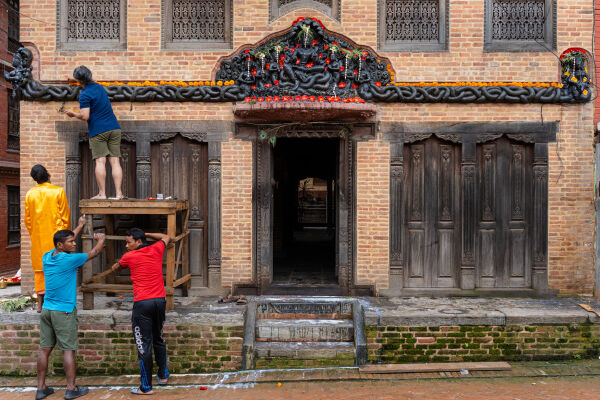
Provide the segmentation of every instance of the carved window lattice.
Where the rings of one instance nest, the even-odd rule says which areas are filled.
[[[19,18],[19,0],[7,0],[8,10],[8,25],[7,29],[8,37],[8,51],[13,54],[18,50],[21,46],[19,42],[19,33],[20,29]]]
[[[227,12],[225,2],[221,0],[173,0],[172,9],[172,30],[173,40],[195,40],[218,41],[225,41],[226,37],[226,22]]]
[[[492,5],[492,40],[544,40],[545,10],[545,0],[493,0]]]
[[[111,41],[120,39],[121,19],[121,0],[68,0],[67,7],[68,11],[68,29],[67,40],[88,40]]]
[[[440,13],[439,0],[387,0],[385,3],[386,32],[385,37],[385,41],[438,41],[440,36],[440,28],[439,24],[440,18]]]
[[[7,230],[8,238],[7,244],[10,245],[20,244],[20,211],[19,190],[19,186],[7,186],[7,201],[8,205],[7,210]]]
[[[17,97],[12,95],[12,90],[8,88],[7,93],[8,123],[7,148],[11,150],[19,150],[20,146],[20,105],[19,101]]]

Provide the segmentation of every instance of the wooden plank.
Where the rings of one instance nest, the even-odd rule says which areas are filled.
[[[174,274],[175,266],[175,248],[171,245],[166,251],[166,255],[167,267],[166,271],[165,284],[166,288],[173,289]],[[170,238],[176,236],[176,225],[177,223],[175,214],[169,214],[167,218],[167,234]],[[173,310],[174,306],[173,296],[167,294],[167,299],[166,310]]]
[[[359,372],[364,373],[380,374],[389,373],[414,373],[437,372],[458,372],[462,370],[473,371],[507,371],[512,369],[508,363],[504,362],[457,362],[455,363],[422,363],[400,364],[388,364],[366,365],[359,367]]]
[[[93,268],[92,261],[88,260],[82,268],[82,280],[85,281],[92,278],[93,274]],[[83,297],[83,310],[92,310],[94,307],[94,300],[93,293],[84,292]],[[84,232],[89,236],[93,235],[93,214],[86,214],[86,223],[84,227]],[[86,240],[82,242],[83,252],[88,253],[92,250],[93,246],[93,240]]]
[[[108,240],[125,240],[125,236],[113,235],[105,235],[105,239]],[[84,239],[93,239],[93,235],[89,235],[85,234],[87,235],[81,235],[81,238]]]
[[[137,208],[133,207],[123,208],[117,208],[95,207],[81,207],[81,212],[87,214],[121,214],[152,215],[166,215],[176,211],[176,209],[170,209],[170,210],[155,208]]]
[[[106,277],[112,273],[113,273],[112,269],[108,269],[99,274],[95,275],[91,278],[83,282],[83,286],[91,283],[99,282]],[[117,262],[118,260],[114,261]],[[108,282],[111,283],[113,282]]]
[[[190,280],[191,278],[191,274],[187,274],[182,277],[174,282],[173,283],[173,287],[176,287]]]
[[[600,311],[597,310],[590,306],[591,305],[585,304],[579,304],[579,306],[583,308],[585,310],[589,312],[591,312],[595,314],[599,317],[600,317]]]
[[[119,292],[128,293],[133,293],[133,285],[123,284],[111,284],[95,283],[90,284],[81,286],[81,292],[108,292],[115,293]],[[165,291],[167,295],[173,296],[174,290],[172,287],[170,288],[165,287]]]
[[[175,243],[186,237],[190,234],[189,230],[186,230],[186,231],[175,237],[170,241],[174,243]]]
[[[120,200],[98,199],[83,199],[79,203],[80,207],[99,208],[121,208],[119,209],[128,208],[153,209],[159,208],[167,210],[171,210],[173,209],[180,210],[185,208],[188,202],[187,200],[146,200],[138,199]]]

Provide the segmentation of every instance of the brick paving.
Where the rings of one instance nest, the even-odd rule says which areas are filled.
[[[244,388],[208,387],[206,391],[198,387],[187,387],[157,388],[154,399],[200,399],[204,398],[214,400],[258,400],[275,399],[298,400],[340,399],[349,400],[357,399],[456,400],[494,399],[501,400],[587,400],[600,399],[600,376],[588,377],[504,378],[431,380],[375,381],[369,380],[345,382],[334,381],[322,382],[311,381],[284,383],[280,386],[276,383],[263,383]],[[112,400],[131,399],[139,397],[129,393],[129,388],[101,389],[93,389],[84,399],[91,400]],[[0,400],[16,400],[33,398],[35,392],[12,392],[0,391]],[[47,399],[60,399],[64,394],[64,389],[58,391]]]

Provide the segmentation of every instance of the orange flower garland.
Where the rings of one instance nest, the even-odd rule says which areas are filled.
[[[454,87],[463,86],[482,87],[505,86],[528,87],[547,87],[561,88],[564,86],[561,83],[553,82],[477,82],[467,81],[465,82],[458,81],[456,82],[394,82],[387,85],[390,86],[425,87]],[[117,86],[121,85],[141,87],[167,85],[179,87],[210,86],[230,86],[235,84],[235,80],[224,81],[149,81],[131,81],[127,82],[115,81],[100,81],[96,83],[105,86]],[[77,86],[78,82],[69,82],[69,86]],[[388,70],[391,74],[391,79],[395,78],[392,72],[388,65]]]

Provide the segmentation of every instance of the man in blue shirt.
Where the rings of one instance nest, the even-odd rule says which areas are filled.
[[[90,253],[73,253],[76,249],[76,238],[85,224],[85,216],[80,217],[77,228],[73,231],[67,230],[61,230],[55,233],[53,239],[55,249],[49,251],[43,255],[43,267],[46,284],[46,293],[40,317],[40,350],[37,363],[37,369],[38,385],[36,395],[36,400],[43,399],[55,391],[51,388],[46,386],[45,381],[49,356],[55,346],[63,351],[63,363],[67,384],[65,399],[73,399],[84,395],[88,392],[88,388],[75,386],[75,354],[78,347],[78,327],[76,303],[76,291],[77,269],[96,256],[101,252],[105,238],[104,234],[98,233],[93,236],[98,241]]]
[[[109,160],[116,192],[116,199],[124,199],[121,188],[122,178],[122,169],[120,163],[120,152],[121,130],[113,111],[107,94],[104,88],[92,80],[92,73],[86,66],[79,66],[74,70],[73,77],[83,87],[79,95],[80,111],[70,110],[66,111],[67,116],[87,121],[89,133],[89,145],[96,164],[95,171],[99,192],[93,199],[106,199],[106,156]]]

